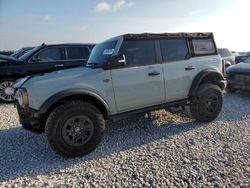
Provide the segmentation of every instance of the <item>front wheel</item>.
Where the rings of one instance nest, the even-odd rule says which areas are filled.
[[[196,94],[195,96],[191,98],[190,108],[191,114],[196,120],[203,122],[208,122],[212,121],[217,118],[222,108],[223,102],[223,95],[221,90],[219,86],[212,84],[202,84],[198,89]]]
[[[13,87],[15,80],[11,78],[8,78],[0,80],[0,100],[3,102],[7,103],[11,103],[15,101],[14,95],[14,91],[15,91]]]
[[[59,154],[65,157],[74,157],[86,155],[96,148],[100,141],[103,135],[105,128],[105,121],[102,114],[96,107],[89,103],[83,101],[75,100],[64,103],[52,111],[47,120],[45,128],[45,133],[47,137],[49,144],[54,151]]]

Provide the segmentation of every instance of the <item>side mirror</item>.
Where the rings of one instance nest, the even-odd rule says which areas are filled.
[[[36,55],[32,57],[31,60],[33,62],[38,62],[42,59],[38,56],[40,55]]]
[[[120,67],[126,65],[126,59],[124,54],[119,54],[121,55],[116,55],[111,57],[107,63],[103,68],[106,70],[111,69],[116,67]]]

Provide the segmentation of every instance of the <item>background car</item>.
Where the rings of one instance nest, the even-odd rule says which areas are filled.
[[[237,91],[235,90],[250,91],[250,57],[248,57],[245,61],[238,64],[232,66],[227,69],[228,89],[228,91],[233,92]]]
[[[34,74],[50,72],[56,70],[71,68],[85,65],[90,54],[95,44],[63,44],[47,45],[43,44],[40,46],[38,46],[32,49],[17,59],[17,58],[9,56],[0,56],[0,100],[4,102],[14,102],[14,90],[12,86],[16,80],[20,78],[25,76]]]
[[[218,52],[224,61],[225,63],[225,68],[229,68],[228,67],[235,64],[235,56],[226,48],[218,48]]]
[[[16,51],[10,55],[11,57],[18,58],[20,57],[35,47],[25,47],[23,48],[22,48]]]
[[[231,51],[231,54],[236,57],[237,56],[239,56],[239,53],[235,51]]]
[[[250,58],[250,52],[239,52],[239,54],[240,55],[236,56],[235,60],[236,64],[242,62],[244,62],[249,56]]]

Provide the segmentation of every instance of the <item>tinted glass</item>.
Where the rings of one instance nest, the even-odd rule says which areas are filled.
[[[126,58],[127,66],[147,65],[154,64],[156,59],[155,48],[154,41],[152,40],[147,40],[143,41],[137,40],[139,41],[133,40],[129,41],[124,41],[122,47],[120,51],[120,54],[124,54]]]
[[[16,51],[12,54],[11,53],[11,57],[19,58],[20,57],[32,49],[33,48],[22,48]]]
[[[117,41],[113,41],[109,42],[101,43],[95,46],[91,53],[88,61],[87,66],[100,66],[106,63],[109,59],[113,53],[116,46]]]
[[[89,49],[86,47],[67,47],[67,55],[68,59],[87,59],[90,53]]]
[[[161,51],[163,59],[164,62],[175,61],[183,60],[187,57],[189,52],[188,51],[187,44],[185,39],[163,39],[165,40],[160,40]]]
[[[23,50],[24,49],[20,49],[16,51],[10,55],[10,56],[18,58],[17,55],[21,53],[22,53]],[[22,54],[22,55],[23,55],[24,54]]]
[[[40,46],[38,46],[34,48],[29,51],[23,55],[18,58],[23,61],[24,60],[28,58],[35,52],[42,47]]]
[[[57,60],[61,60],[65,59],[62,57],[64,57],[63,50],[62,48],[50,48],[43,50],[39,53],[38,52],[38,57],[41,59],[38,61],[42,62],[53,61]]]

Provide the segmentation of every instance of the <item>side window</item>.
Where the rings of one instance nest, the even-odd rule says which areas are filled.
[[[214,54],[216,51],[214,43],[212,39],[191,39],[192,53],[194,55],[205,55]]]
[[[129,40],[127,41],[125,40],[119,53],[125,55],[127,63],[127,66],[133,66],[148,65],[153,64],[156,62],[155,45],[153,40]]]
[[[73,59],[71,60],[78,59],[87,59],[90,53],[89,49],[86,47],[68,47],[66,48],[67,50],[67,55],[68,59]]]
[[[161,51],[163,59],[164,62],[177,61],[186,59],[186,58],[189,54],[189,53],[186,40],[184,39],[162,39],[164,40],[160,40]]]
[[[37,56],[37,62],[46,62],[50,61],[63,60],[64,58],[64,52],[63,48],[47,48],[49,49],[45,49],[41,51],[41,52],[34,56]]]

